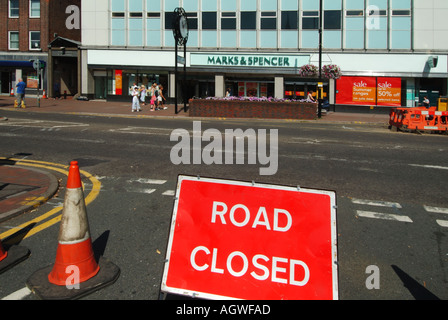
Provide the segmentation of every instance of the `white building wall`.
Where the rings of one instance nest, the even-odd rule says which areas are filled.
[[[414,0],[414,48],[417,50],[448,50],[448,0]]]
[[[83,46],[108,46],[109,44],[110,23],[109,0],[90,0],[88,1],[82,1],[81,10],[81,41]]]

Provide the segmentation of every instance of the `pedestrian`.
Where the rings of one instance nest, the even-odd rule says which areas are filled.
[[[150,90],[151,98],[150,103],[151,107],[150,111],[154,111],[155,109],[156,99],[157,99],[155,94],[156,88],[156,83],[153,83]]]
[[[140,92],[140,100],[143,106],[144,104],[145,106],[146,93],[146,89],[145,85],[141,85]]]
[[[60,99],[61,95],[60,94],[60,86],[59,82],[56,82],[54,85],[54,99]]]
[[[25,108],[26,107],[24,97],[25,99],[25,93],[26,83],[20,78],[17,84],[16,85],[17,90],[16,91],[17,95],[17,99],[15,105],[16,109],[19,106],[21,106],[21,108]]]
[[[132,112],[137,112],[141,111],[139,101],[139,90],[138,86],[134,85],[132,93],[133,98],[132,103]]]
[[[164,101],[163,103],[164,99],[166,103],[166,99],[163,94],[163,87],[160,83],[158,93],[158,100],[161,107],[162,109],[162,106],[164,110],[169,109],[165,106],[162,105],[164,105]]]
[[[430,106],[430,102],[427,96],[424,96],[423,103],[424,107],[429,108]]]
[[[313,91],[310,91],[309,93],[308,91],[307,102],[310,102],[315,103],[316,101],[313,96]]]

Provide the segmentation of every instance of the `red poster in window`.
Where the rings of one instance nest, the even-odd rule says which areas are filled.
[[[122,70],[115,70],[115,83],[116,95],[122,95]]]
[[[377,106],[401,106],[401,78],[377,78]]]
[[[337,82],[336,104],[361,105],[376,105],[376,77],[341,77]]]

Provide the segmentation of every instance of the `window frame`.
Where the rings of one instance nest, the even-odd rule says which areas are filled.
[[[20,49],[20,34],[18,30],[11,30],[13,31],[8,31],[8,50],[13,51],[19,51]],[[17,48],[13,48],[11,45],[11,35],[13,34],[17,34]]]
[[[19,18],[20,16],[20,11],[19,0],[9,0],[8,3],[8,18]],[[13,1],[17,3],[17,8],[11,6]],[[12,15],[12,11],[13,9],[17,10],[17,15]]]
[[[34,19],[35,18],[41,18],[41,9],[40,0],[29,0],[29,17]],[[35,2],[39,4],[39,15],[37,16],[33,16],[32,13],[32,3]]]
[[[41,44],[41,32],[39,31],[29,31],[29,49],[32,51],[38,51],[42,49]],[[39,47],[33,47],[33,41],[37,41],[32,39],[32,34],[39,34]]]

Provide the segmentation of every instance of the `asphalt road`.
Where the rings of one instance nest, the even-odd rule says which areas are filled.
[[[253,120],[201,120],[201,132],[215,128],[223,137],[226,129],[254,129],[259,138],[262,130],[278,130],[278,146],[267,144],[267,150],[272,152],[269,164],[275,165],[275,154],[277,150],[278,170],[272,175],[260,175],[260,168],[269,166],[258,158],[255,164],[204,164],[204,159],[198,159],[202,163],[173,165],[170,153],[177,142],[169,139],[173,132],[193,135],[198,133],[191,119],[147,119],[5,112],[9,120],[0,122],[0,157],[12,157],[32,161],[45,161],[51,172],[51,164],[66,164],[77,159],[81,169],[88,172],[101,182],[100,194],[87,208],[94,247],[121,268],[121,274],[116,283],[86,297],[93,300],[158,300],[173,205],[173,194],[179,174],[305,187],[336,191],[337,198],[338,265],[339,269],[339,298],[343,300],[362,299],[448,299],[448,201],[446,183],[448,176],[448,136],[422,135],[390,132],[385,125],[339,124],[308,122]],[[34,271],[54,263],[59,225],[55,224],[22,240],[20,244],[29,247],[33,254],[27,261],[0,275],[0,299],[9,296],[30,300],[37,299],[24,289],[26,280]],[[60,206],[64,188],[57,196],[34,211],[0,224],[0,234]],[[379,281],[376,287],[368,289],[371,265],[376,269]],[[64,175],[53,170],[63,185]],[[201,150],[209,143],[202,141]],[[91,186],[86,180],[86,193]],[[191,158],[198,146],[193,146]]]

